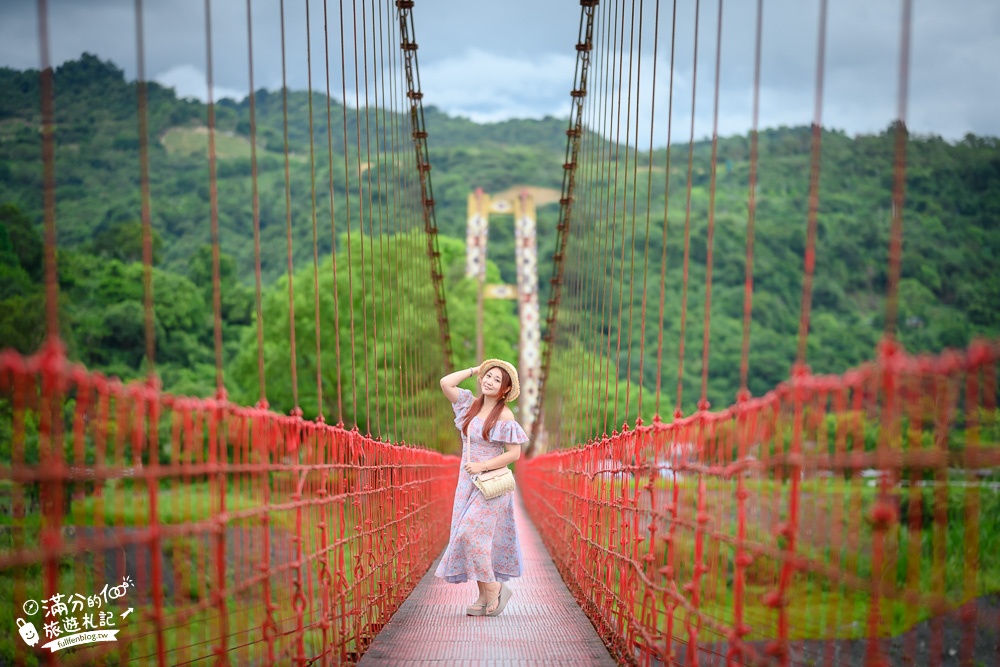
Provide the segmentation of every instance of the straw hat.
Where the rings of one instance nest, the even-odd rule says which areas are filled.
[[[482,362],[479,368],[478,375],[480,379],[491,369],[497,367],[501,368],[507,372],[511,380],[512,387],[504,401],[514,401],[519,395],[520,389],[518,375],[514,366],[508,362],[500,359],[489,359]]]

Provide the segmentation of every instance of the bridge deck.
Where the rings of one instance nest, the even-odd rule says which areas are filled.
[[[515,500],[515,519],[524,559],[524,576],[507,583],[515,592],[500,617],[468,617],[464,610],[478,595],[472,582],[459,585],[449,584],[434,576],[439,557],[412,593],[375,639],[360,661],[362,667],[385,665],[404,667],[455,665],[500,667],[506,665],[529,666],[611,666],[616,664],[591,624],[561,579],[535,528],[528,519],[519,494]]]

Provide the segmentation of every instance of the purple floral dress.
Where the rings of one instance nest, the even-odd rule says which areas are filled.
[[[450,583],[461,583],[471,580],[486,582],[503,582],[523,574],[523,560],[516,532],[513,508],[513,492],[486,501],[464,468],[465,461],[480,462],[491,459],[505,451],[505,444],[522,444],[529,440],[521,426],[515,420],[497,421],[487,441],[482,434],[483,420],[476,416],[469,425],[467,442],[463,446],[462,461],[454,502],[449,544],[434,574]],[[452,405],[456,415],[455,424],[459,429],[466,413],[474,400],[472,392],[459,388],[459,399]]]

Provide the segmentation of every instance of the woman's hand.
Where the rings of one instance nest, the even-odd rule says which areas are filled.
[[[440,385],[442,390],[450,402],[454,403],[458,400],[460,393],[457,388],[460,383],[478,374],[478,366],[456,371],[441,378]]]
[[[465,471],[470,474],[473,475],[485,472],[487,468],[484,463],[470,462],[466,462],[464,466]]]

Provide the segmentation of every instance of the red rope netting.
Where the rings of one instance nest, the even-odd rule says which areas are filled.
[[[451,411],[439,395],[436,379],[449,368],[451,356],[410,1],[323,5],[326,120],[314,119],[312,20],[309,1],[304,5],[306,40],[285,40],[285,3],[280,4],[283,78],[287,48],[305,48],[309,77],[309,220],[296,210],[290,166],[288,87],[283,85],[285,235],[288,277],[288,322],[268,322],[262,305],[260,192],[257,156],[257,95],[249,96],[252,203],[259,400],[254,408],[228,401],[223,372],[216,111],[212,98],[212,3],[203,3],[207,56],[209,201],[206,213],[211,229],[216,396],[203,400],[164,393],[154,370],[155,337],[151,239],[157,203],[150,186],[142,1],[136,0],[140,198],[144,255],[147,380],[127,384],[69,362],[60,338],[56,257],[56,175],[53,73],[49,64],[48,3],[39,0],[48,343],[34,356],[0,352],[0,407],[11,426],[10,460],[0,462],[0,495],[11,511],[0,542],[0,584],[17,617],[33,624],[41,639],[32,646],[13,635],[0,650],[19,664],[39,659],[68,664],[186,664],[211,659],[217,664],[338,664],[355,662],[447,543],[457,459],[424,447]],[[287,416],[268,409],[264,329],[286,326],[293,407]],[[295,229],[311,228],[313,328],[295,326],[295,295],[310,288],[293,279]],[[321,315],[319,230],[326,198],[332,235],[333,315]],[[340,39],[341,100],[357,99],[356,109],[330,103],[331,42]],[[303,419],[298,369],[315,373],[316,420]],[[333,326],[337,369],[321,364],[323,331]],[[253,92],[253,4],[246,0],[248,62]],[[116,634],[114,640],[78,642],[81,630]],[[354,304],[342,340],[338,300]],[[329,168],[328,194],[317,187],[317,162]],[[428,334],[416,342],[404,327],[415,325]],[[347,252],[347,263],[336,263],[338,245]],[[338,151],[343,152],[343,181],[337,175]],[[327,157],[316,135],[325,128]],[[336,413],[336,424],[325,423],[324,410]],[[340,377],[349,355],[349,385]]]
[[[971,665],[997,636],[997,612],[979,598],[994,591],[980,564],[995,550],[1000,501],[995,473],[999,465],[996,390],[1000,341],[973,342],[967,350],[923,357],[906,354],[895,338],[903,234],[911,2],[902,0],[898,101],[889,232],[885,333],[873,361],[836,375],[813,374],[806,363],[817,252],[827,1],[820,2],[797,351],[789,379],[757,399],[748,390],[758,172],[758,131],[764,2],[756,2],[753,92],[746,208],[745,272],[738,394],[730,406],[711,412],[708,399],[716,204],[720,73],[723,56],[723,1],[717,2],[711,149],[708,169],[695,168],[699,27],[707,3],[693,2],[690,42],[690,129],[684,166],[671,163],[678,11],[673,2],[669,59],[662,56],[660,2],[583,2],[571,124],[542,375],[543,393],[530,447],[537,455],[518,464],[518,478],[526,506],[566,582],[621,664],[830,665],[943,664],[947,655]],[[699,396],[685,414],[684,386],[698,383],[685,373],[689,286],[698,269],[705,275]],[[671,420],[659,418],[665,331],[679,322],[676,350],[677,394]],[[684,240],[668,252],[669,200],[683,194]],[[656,336],[655,407],[643,401],[643,382],[653,380],[646,358],[647,316]],[[662,234],[650,234],[655,174],[662,180]],[[670,65],[666,113],[657,103],[657,80]],[[654,146],[654,128],[666,124],[665,162]],[[693,206],[694,181],[707,190],[707,210]],[[684,193],[671,190],[673,172],[687,175]],[[640,127],[648,127],[648,154],[640,154]],[[658,310],[646,305],[659,275]],[[668,289],[680,312],[665,312]],[[704,238],[704,249],[692,247],[692,238]],[[646,186],[644,209],[636,193]],[[635,252],[644,253],[638,273]]]
[[[354,660],[416,584],[446,542],[455,477],[454,459],[433,451],[381,442],[357,431],[221,401],[169,396],[146,384],[127,385],[66,362],[55,344],[27,360],[11,352],[0,355],[0,391],[13,402],[14,415],[13,461],[3,467],[13,514],[8,543],[0,554],[0,570],[12,579],[14,602],[44,601],[55,595],[93,594],[128,577],[133,583],[124,600],[99,609],[114,614],[108,626],[123,629],[116,644],[58,654],[64,664],[86,664],[96,659],[183,664],[215,655],[235,664],[289,664],[322,656],[337,663]],[[63,627],[71,613],[54,617],[62,635],[71,635]],[[136,610],[131,618],[120,617],[128,606]]]

